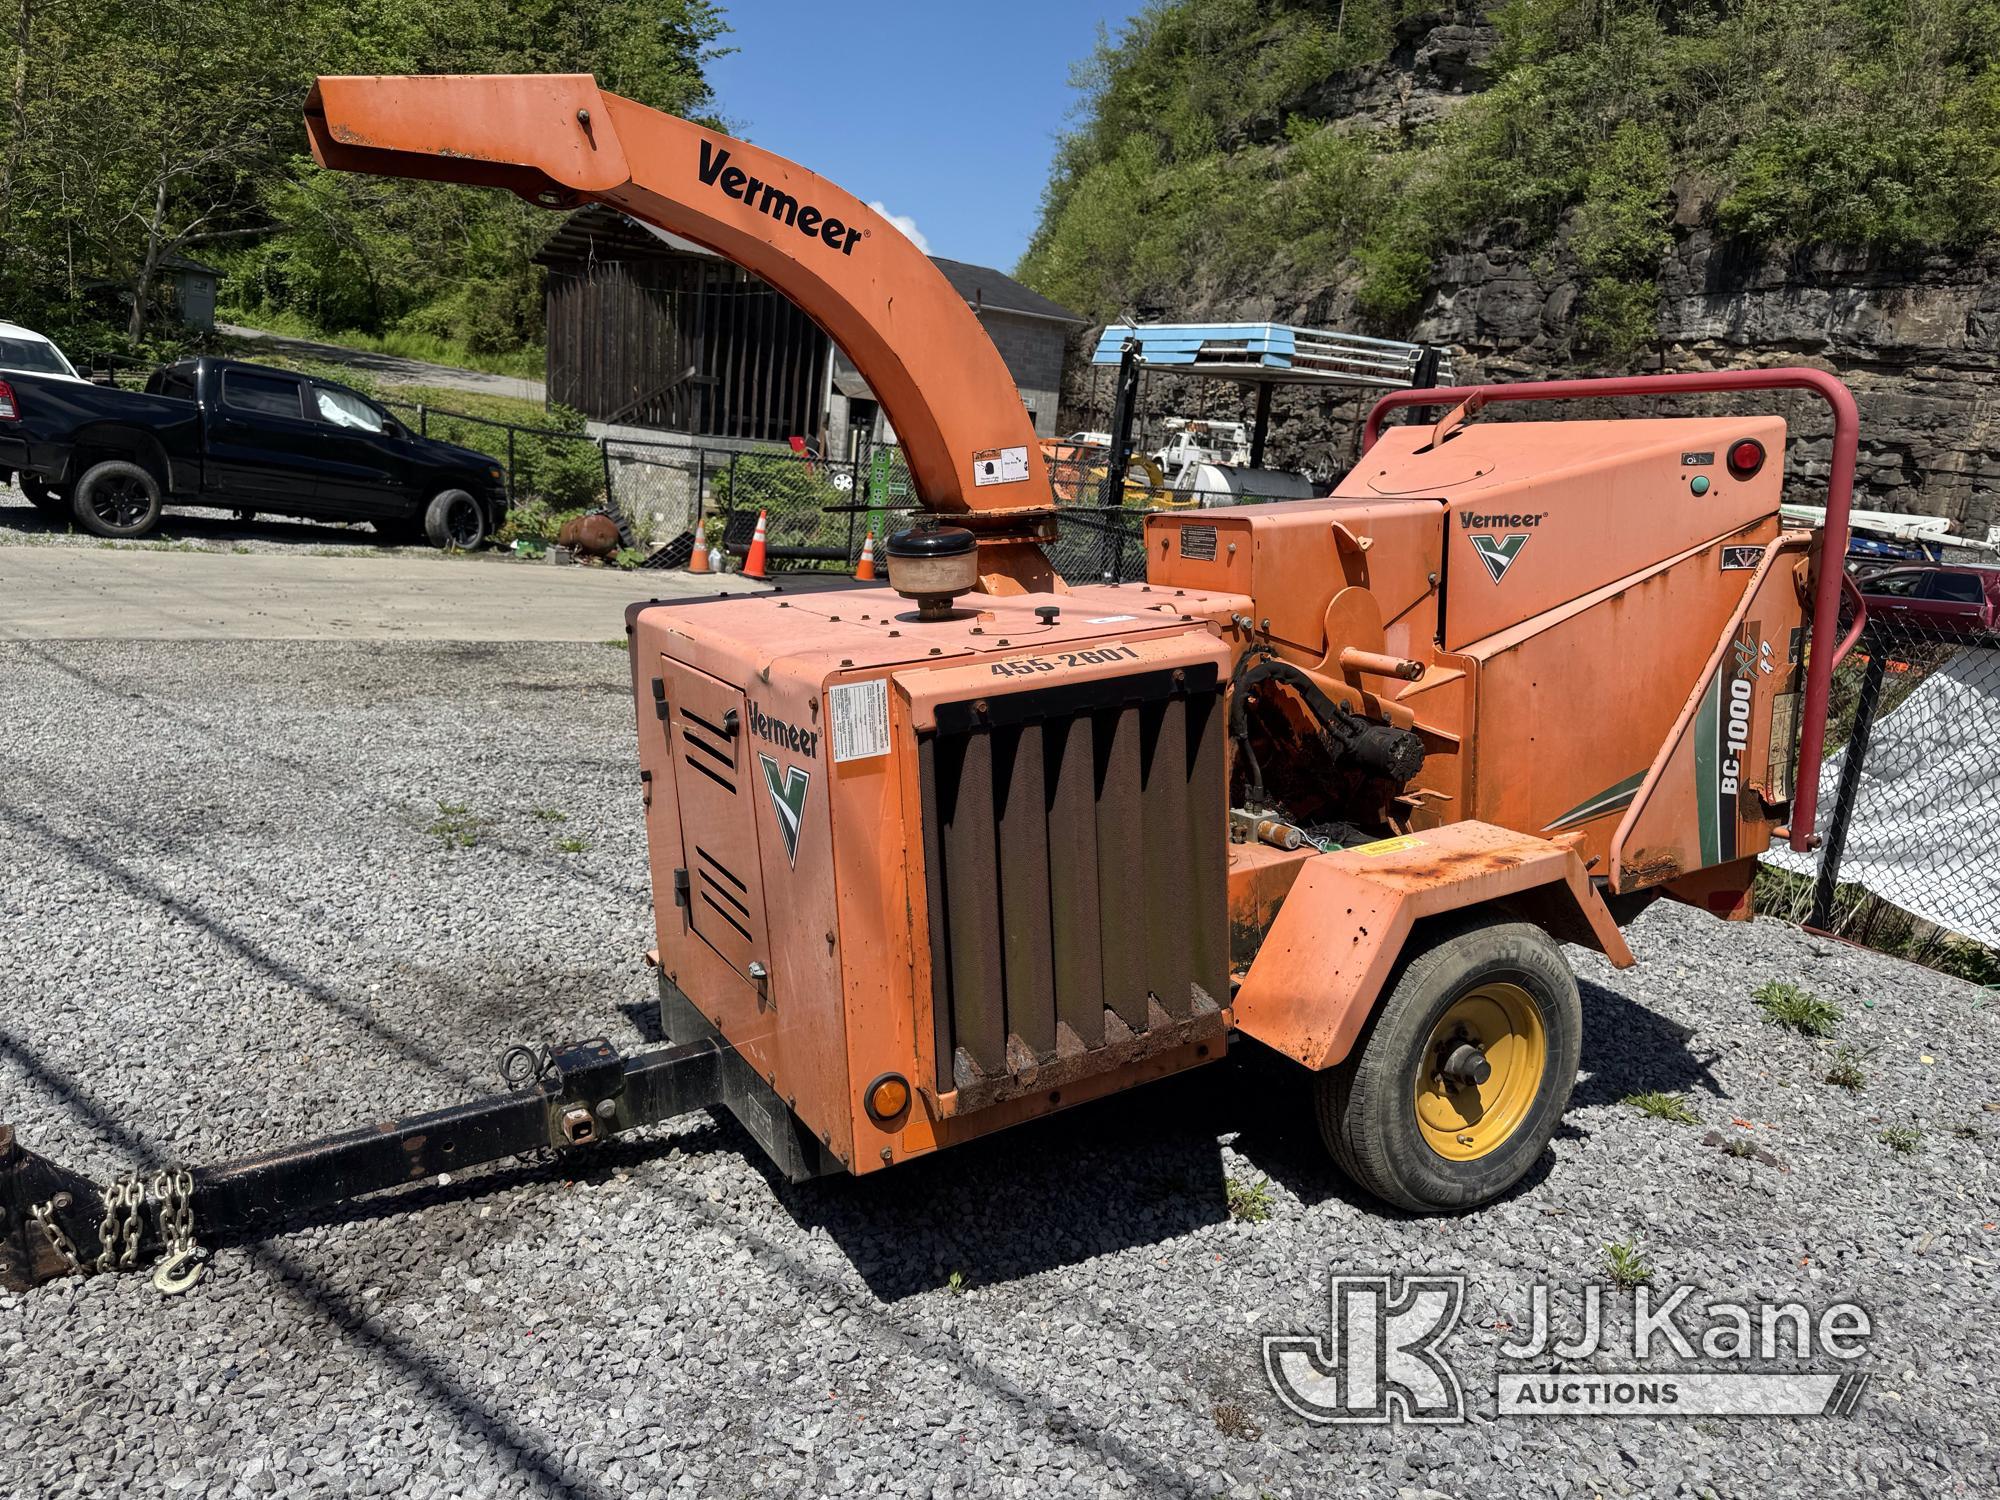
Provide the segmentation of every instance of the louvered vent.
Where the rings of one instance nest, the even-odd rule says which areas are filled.
[[[959,1112],[1108,1068],[1181,1043],[1219,1034],[1227,979],[1226,817],[1222,702],[1212,665],[1182,672],[1158,671],[1087,686],[1098,702],[1080,707],[1075,688],[1052,688],[939,707],[936,730],[919,743],[939,1093],[956,1091]]]

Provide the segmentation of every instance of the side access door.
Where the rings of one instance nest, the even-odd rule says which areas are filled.
[[[306,380],[283,372],[229,368],[220,372],[207,409],[207,478],[212,493],[228,502],[309,513],[319,510],[324,425],[308,414]]]
[[[405,441],[399,436],[400,430],[387,413],[352,390],[314,379],[306,392],[311,414],[318,424],[317,436],[319,505],[324,512],[364,519],[405,516],[416,497]]]

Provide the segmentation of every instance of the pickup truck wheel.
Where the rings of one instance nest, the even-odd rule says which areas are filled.
[[[32,504],[41,511],[52,515],[63,516],[71,513],[71,500],[63,491],[49,484],[38,476],[24,474],[19,477],[19,487]]]
[[[79,523],[94,534],[108,538],[140,537],[155,528],[163,506],[159,485],[152,475],[139,465],[121,460],[108,460],[90,467],[76,484],[72,511]]]
[[[441,549],[476,550],[487,538],[487,518],[485,509],[474,496],[462,490],[446,490],[430,500],[424,516],[424,531],[432,545]]]
[[[1568,1102],[1579,1063],[1582,1020],[1577,984],[1552,937],[1531,923],[1464,920],[1441,925],[1404,960],[1396,980],[1346,1059],[1316,1079],[1321,1136],[1343,1171],[1363,1189],[1393,1205],[1417,1213],[1461,1212],[1491,1201],[1512,1188],[1541,1158]]]

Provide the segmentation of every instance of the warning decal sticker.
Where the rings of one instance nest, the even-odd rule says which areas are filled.
[[[836,685],[827,692],[828,714],[832,735],[834,763],[884,756],[889,752],[889,722],[886,679],[877,678],[865,682]]]
[[[973,473],[976,486],[1022,482],[1028,478],[1028,449],[1024,446],[979,450],[973,457]]]

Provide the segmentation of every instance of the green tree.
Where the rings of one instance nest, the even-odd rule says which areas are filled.
[[[307,157],[299,107],[316,73],[593,71],[607,88],[676,113],[705,116],[715,105],[703,71],[725,29],[718,7],[701,0],[287,0],[10,0],[0,50],[0,295],[11,312],[90,338],[114,329],[137,343],[153,323],[163,267],[176,256],[197,254],[226,268],[225,297],[239,307],[270,309],[327,330],[409,328],[483,348],[515,348],[539,336],[539,283],[529,258],[556,221],[500,193],[323,173]]]
[[[1253,267],[1262,289],[1289,279],[1305,290],[1345,283],[1366,317],[1386,331],[1403,331],[1423,310],[1440,256],[1483,231],[1549,250],[1580,286],[1576,331],[1584,348],[1621,361],[1654,337],[1661,260],[1672,249],[1674,213],[1753,244],[1836,245],[1896,256],[1977,245],[2000,233],[2000,0],[1509,0],[1498,6],[1370,0],[1331,6],[1284,0],[1157,0],[1077,69],[1077,118],[1055,153],[1038,229],[1018,271],[1029,284],[1094,315],[1185,305],[1189,287],[1230,283]],[[1501,38],[1484,90],[1435,114],[1379,126],[1342,113],[1369,68],[1444,21],[1492,18]]]

